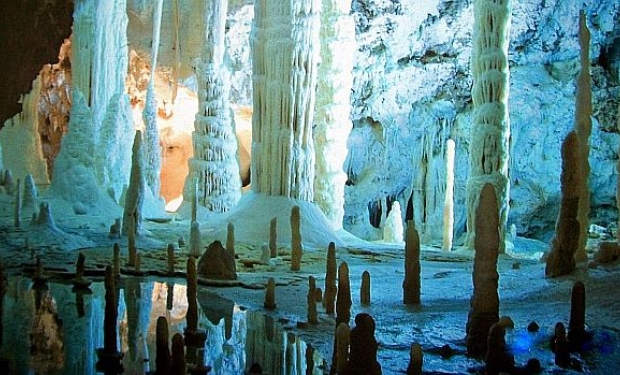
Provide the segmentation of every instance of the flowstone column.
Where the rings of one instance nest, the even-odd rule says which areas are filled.
[[[509,194],[510,184],[508,176],[510,125],[508,111],[509,77],[508,53],[511,6],[510,0],[474,0],[474,30],[472,60],[473,87],[472,96],[474,106],[470,148],[470,174],[467,186],[467,229],[468,233],[467,246],[473,249],[476,233],[476,212],[482,187],[490,182],[495,189],[498,199],[500,238],[500,252],[504,252],[507,217],[509,209]]]
[[[225,212],[236,205],[241,195],[241,184],[237,159],[237,141],[232,120],[229,99],[229,72],[224,62],[225,48],[224,38],[228,1],[224,0],[206,1],[203,12],[204,26],[203,32],[205,43],[195,68],[198,84],[199,110],[195,118],[195,129],[192,135],[194,151],[194,155],[189,162],[190,172],[186,181],[184,197],[191,197],[194,181],[197,185],[198,203],[215,212]]]
[[[317,63],[319,56],[320,0],[257,0],[254,5],[255,15],[251,37],[253,56],[253,86],[252,163],[251,167],[252,189],[256,193],[293,198],[308,201],[313,201],[314,164],[315,160],[312,133],[317,75]]]
[[[343,169],[343,164],[348,151],[346,142],[352,127],[350,116],[350,95],[353,82],[353,60],[356,46],[355,41],[355,24],[350,12],[351,2],[339,0],[324,0],[321,15],[320,37],[321,41],[321,63],[319,67],[319,77],[316,95],[314,139],[316,160],[316,167],[314,183],[314,198],[334,230],[342,229],[344,213],[344,188],[347,177]]]

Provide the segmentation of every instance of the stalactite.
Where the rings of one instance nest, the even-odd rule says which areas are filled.
[[[508,111],[509,75],[508,53],[511,6],[510,0],[474,0],[474,30],[472,60],[472,70],[473,78],[472,97],[474,105],[470,146],[470,174],[467,185],[467,227],[468,233],[467,244],[470,248],[474,248],[476,232],[476,213],[481,190],[485,184],[490,183],[494,186],[499,204],[500,251],[504,252],[507,219],[508,215],[510,182],[508,176],[510,129]]]
[[[294,198],[309,201],[313,201],[314,159],[314,148],[312,136],[317,68],[319,56],[320,0],[292,0],[281,2],[259,0],[254,3],[255,15],[251,40],[253,55],[253,88],[252,161],[252,190],[257,193]]]
[[[455,144],[454,140],[450,139],[446,142],[446,185],[443,215],[443,232],[442,251],[451,251],[452,249],[454,226],[454,174],[455,152]]]
[[[192,137],[194,150],[194,156],[189,160],[190,171],[186,184],[186,193],[188,183],[196,179],[198,186],[198,202],[211,211],[220,212],[228,211],[236,205],[241,195],[241,183],[237,158],[237,141],[231,115],[229,99],[229,70],[224,61],[225,51],[224,40],[228,0],[205,1],[203,10],[204,29],[199,31],[204,34],[204,44],[195,69],[198,82],[199,111],[196,115]]]
[[[585,12],[581,9],[579,17],[579,42],[581,51],[580,56],[581,69],[577,79],[575,121],[575,131],[579,139],[580,158],[582,178],[580,180],[579,208],[578,212],[579,230],[579,242],[575,254],[576,261],[583,261],[587,259],[586,248],[588,236],[590,205],[589,179],[590,171],[589,155],[590,151],[589,140],[592,127],[592,97],[590,77],[590,60],[589,56],[590,42],[590,32],[587,26]]]
[[[488,183],[482,189],[479,204],[476,210],[476,222],[477,234],[475,238],[475,252],[474,267],[472,276],[473,286],[473,294],[471,298],[466,331],[466,342],[468,355],[478,358],[484,357],[487,350],[487,340],[491,326],[499,321],[499,306],[498,285],[499,275],[497,271],[497,263],[501,238],[499,231],[500,220],[497,195],[492,184]]]
[[[350,96],[353,84],[353,74],[355,39],[355,25],[351,13],[351,3],[337,0],[322,1],[320,34],[321,46],[321,63],[318,69],[318,82],[315,107],[316,111],[314,119],[315,126],[313,133],[316,155],[316,172],[314,180],[314,198],[334,230],[342,229],[344,213],[344,188],[347,177],[343,167],[347,152],[346,142],[352,127],[350,116],[351,109]]]

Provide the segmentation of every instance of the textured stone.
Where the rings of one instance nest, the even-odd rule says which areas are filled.
[[[208,246],[206,251],[200,258],[197,271],[199,276],[210,279],[227,280],[237,280],[235,259],[233,257],[223,246],[220,241],[214,241]]]

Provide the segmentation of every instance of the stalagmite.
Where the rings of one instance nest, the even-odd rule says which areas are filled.
[[[161,23],[163,0],[156,0],[154,4],[151,61],[151,74],[147,89],[143,114],[143,119],[145,126],[144,138],[145,184],[150,191],[149,196],[153,197],[157,200],[160,196],[160,188],[161,156],[162,152],[160,144],[160,140],[157,122],[158,105],[155,96],[155,77],[157,73],[157,61],[160,42]]]
[[[253,70],[252,162],[251,166],[252,190],[257,193],[293,198],[308,201],[313,201],[314,164],[314,148],[312,136],[314,121],[315,88],[317,80],[317,66],[320,50],[319,37],[321,0],[289,0],[282,2],[259,0],[254,3],[255,15],[251,37]]]
[[[501,321],[499,321],[492,325],[489,331],[487,342],[487,351],[485,356],[486,374],[491,375],[497,375],[505,373],[513,373],[514,369],[515,361],[510,349],[506,344],[505,337],[507,326]]]
[[[382,374],[381,366],[377,360],[377,354],[378,344],[374,336],[376,325],[372,316],[366,313],[361,313],[356,315],[355,320],[355,327],[350,332],[349,374],[354,375],[378,375]]]
[[[136,267],[137,262],[138,252],[136,241],[136,235],[130,223],[128,229],[128,265],[132,267]],[[131,217],[129,222],[131,223]]]
[[[309,281],[309,289],[307,295],[307,299],[308,309],[307,313],[308,323],[313,324],[318,324],[317,312],[316,303],[317,303],[316,298],[316,281],[313,276],[309,276],[308,283]]]
[[[336,373],[339,374],[348,374],[349,364],[350,329],[348,324],[342,323],[337,326],[336,333],[335,344],[336,352],[334,353]]]
[[[37,205],[38,191],[33,177],[30,173],[25,176],[24,184],[23,207],[26,209],[36,209]]]
[[[268,245],[266,244],[262,244],[261,247],[261,260],[260,258],[261,263],[265,264],[269,264],[270,258],[271,260],[270,254],[270,250]]]
[[[315,166],[314,193],[315,200],[335,231],[342,229],[344,213],[344,188],[347,177],[342,167],[348,151],[346,142],[352,127],[350,116],[351,109],[350,98],[353,82],[353,70],[355,50],[355,25],[351,10],[351,2],[331,0],[322,3],[320,36],[321,44],[321,63],[318,68],[318,86],[317,86],[313,135],[314,139],[316,160]]]
[[[454,174],[455,152],[455,141],[449,138],[446,143],[446,185],[443,215],[443,232],[442,251],[451,251],[452,249],[454,226]]]
[[[555,232],[554,236],[551,242],[551,248],[547,256],[545,272],[546,276],[555,277],[565,275],[571,273],[575,267],[575,259],[574,255],[579,245],[579,228],[578,213],[580,194],[580,186],[582,177],[581,170],[581,164],[579,156],[580,149],[578,137],[574,131],[571,131],[565,139],[562,145],[561,200],[561,204],[556,223]]]
[[[405,249],[405,275],[403,283],[403,304],[420,304],[421,283],[420,276],[421,269],[420,264],[420,242],[418,233],[413,220],[409,220],[407,223],[407,227]]]
[[[336,252],[335,245],[332,241],[328,247],[326,263],[325,290],[323,300],[323,304],[325,308],[325,312],[328,314],[333,314],[334,312],[336,296],[338,290],[336,282],[337,273],[337,269]]]
[[[160,316],[157,320],[156,327],[156,344],[155,375],[165,375],[169,374],[170,368],[170,357],[171,355],[169,347],[169,339],[168,322],[164,316]]]
[[[167,274],[170,275],[174,275],[175,271],[175,256],[174,245],[172,244],[168,244],[167,249]]]
[[[14,199],[14,227],[16,228],[20,228],[21,224],[22,201],[22,193],[20,181],[18,178],[17,182],[15,194]]]
[[[277,256],[277,217],[275,217],[270,220],[269,235],[269,243],[270,257],[272,258],[276,258]]]
[[[570,345],[566,333],[566,328],[562,322],[558,322],[555,326],[554,331],[554,336],[551,341],[550,345],[552,350],[555,354],[554,363],[558,366],[562,368],[569,368],[571,364],[570,349]]]
[[[371,281],[370,274],[368,271],[364,271],[362,275],[362,279],[360,289],[360,303],[363,305],[370,305],[371,297]]]
[[[568,334],[567,338],[573,348],[581,348],[581,344],[587,339],[587,334],[585,328],[586,300],[586,296],[585,285],[580,281],[576,281],[573,286],[571,296],[571,307]]]
[[[142,222],[142,211],[144,202],[145,188],[145,181],[143,175],[142,137],[141,131],[137,130],[135,134],[132,150],[132,161],[129,186],[127,190],[123,215],[123,224],[122,233],[127,236],[129,232],[137,234],[141,228]]]
[[[581,10],[579,16],[579,29],[580,59],[580,72],[577,79],[575,119],[575,123],[574,128],[578,138],[579,154],[579,159],[581,175],[579,189],[579,206],[577,219],[579,223],[579,242],[575,254],[576,261],[583,261],[587,259],[586,248],[588,236],[590,205],[589,179],[590,171],[589,155],[590,151],[589,140],[592,128],[592,96],[590,79],[590,58],[589,54],[590,46],[590,32],[586,23],[586,16],[584,10]]]
[[[176,333],[172,338],[172,359],[170,375],[186,375],[186,365],[184,348],[185,344],[183,338],[183,337],[180,333]]]
[[[411,344],[410,353],[410,358],[409,363],[407,369],[407,375],[422,375],[423,361],[423,353],[421,345],[417,343]]]
[[[227,226],[226,250],[230,253],[233,259],[235,258],[235,228],[233,223],[229,222]]]
[[[39,211],[37,216],[32,225],[46,228],[53,232],[60,232],[60,229],[56,226],[55,221],[53,217],[50,205],[46,202],[42,202],[39,206]]]
[[[198,264],[198,274],[203,278],[219,280],[237,280],[235,259],[232,256],[223,246],[220,241],[215,240],[209,245],[204,253],[200,258]]]
[[[294,205],[292,209],[290,218],[291,228],[291,250],[292,254],[291,257],[292,261],[291,268],[292,271],[299,271],[301,267],[302,251],[302,241],[300,231],[300,209],[298,205]]]
[[[276,287],[274,278],[270,277],[268,280],[266,290],[264,303],[264,307],[267,309],[272,310],[276,308],[275,295],[275,287]]]
[[[199,203],[211,211],[220,212],[228,211],[236,205],[241,195],[241,183],[237,158],[237,143],[229,100],[229,81],[230,73],[225,61],[225,34],[228,0],[203,1],[204,6],[200,9],[203,21],[200,30],[196,30],[204,40],[200,56],[194,67],[198,84],[198,93],[199,109],[194,121],[194,131],[192,136],[194,155],[189,162],[190,171],[187,181],[196,179],[198,185]]]
[[[467,245],[471,248],[475,248],[475,238],[478,232],[476,214],[482,187],[488,183],[492,184],[497,195],[499,220],[500,252],[504,251],[509,202],[510,182],[508,176],[509,154],[510,122],[508,113],[509,75],[508,53],[511,12],[511,0],[474,0],[474,26],[472,60],[473,88],[472,86],[473,114],[470,146],[470,173],[467,184]]]
[[[349,324],[351,313],[350,309],[352,305],[349,275],[349,268],[347,263],[342,261],[338,269],[338,289],[336,303],[336,327],[341,323]]]
[[[189,255],[193,257],[198,258],[201,256],[203,247],[202,244],[200,228],[199,224],[196,220],[191,223],[190,234],[190,248]]]
[[[12,172],[8,169],[7,169],[4,174],[4,178],[3,179],[2,184],[4,187],[6,194],[11,195],[13,194],[13,192],[15,185],[13,178]]]
[[[499,275],[497,271],[497,263],[501,238],[499,231],[500,217],[498,207],[498,201],[493,185],[487,182],[482,190],[475,216],[476,220],[475,255],[472,278],[473,284],[473,293],[470,303],[470,309],[466,329],[466,343],[468,355],[478,359],[486,355],[487,345],[487,339],[491,326],[499,320],[499,306],[498,285]]]
[[[393,204],[385,222],[384,228],[383,237],[384,242],[393,243],[403,243],[403,229],[402,214],[399,202],[395,201]]]

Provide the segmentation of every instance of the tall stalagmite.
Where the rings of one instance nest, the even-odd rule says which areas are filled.
[[[499,275],[497,271],[497,263],[501,239],[499,231],[499,224],[500,220],[498,206],[498,201],[493,184],[487,183],[483,187],[476,212],[476,225],[478,229],[475,241],[475,253],[474,266],[472,278],[473,282],[473,295],[470,301],[470,309],[466,329],[466,343],[468,355],[478,358],[482,358],[486,354],[488,333],[492,325],[499,321],[499,304],[498,285]]]
[[[52,180],[52,189],[59,195],[72,202],[78,202],[87,207],[98,204],[109,205],[110,194],[117,200],[127,182],[130,168],[131,148],[133,125],[129,100],[125,90],[128,57],[126,32],[127,26],[126,0],[93,1],[85,0],[76,0],[71,50],[72,96],[71,118],[68,132],[63,139],[61,149],[55,162]]]
[[[316,98],[315,128],[313,132],[316,154],[316,169],[314,183],[314,197],[318,205],[329,221],[334,230],[342,229],[344,213],[344,185],[347,177],[342,167],[348,151],[346,142],[352,127],[350,116],[350,95],[353,83],[353,71],[355,48],[355,25],[351,12],[351,2],[338,0],[323,1],[320,32],[321,46],[321,60]]]
[[[413,220],[409,220],[407,223],[406,239],[405,246],[405,275],[403,283],[403,300],[404,304],[420,304],[421,284],[421,279],[420,274],[421,270],[420,261],[420,239]]]
[[[254,6],[254,20],[251,40],[253,55],[253,89],[252,160],[251,171],[253,191],[262,194],[288,197],[309,201],[313,200],[314,165],[315,161],[312,128],[314,120],[315,88],[317,80],[317,63],[319,58],[320,0],[290,0],[280,1],[256,0]]]
[[[581,69],[577,79],[575,122],[574,128],[579,140],[580,158],[582,177],[580,181],[579,208],[578,212],[579,230],[580,237],[577,249],[575,255],[577,261],[587,260],[586,247],[588,236],[590,205],[589,176],[590,172],[589,155],[589,142],[592,126],[592,97],[590,77],[590,59],[589,55],[590,41],[590,32],[586,24],[586,18],[585,13],[582,9],[579,16],[579,41],[581,50],[580,55],[580,59]]]
[[[241,183],[237,158],[237,143],[229,100],[229,70],[224,61],[225,47],[224,42],[228,0],[205,1],[201,9],[203,20],[200,32],[204,37],[201,55],[194,68],[198,82],[198,91],[199,109],[194,121],[194,131],[192,135],[194,155],[189,162],[190,172],[186,181],[185,196],[191,196],[189,189],[195,180],[198,185],[198,203],[204,206],[211,211],[220,212],[228,211],[236,205],[241,195]]]
[[[146,186],[150,191],[149,195],[157,199],[160,195],[160,175],[162,162],[161,157],[161,151],[157,119],[158,105],[155,96],[155,79],[157,68],[157,62],[160,40],[161,23],[163,0],[157,0],[154,2],[153,13],[152,48],[151,55],[151,74],[147,89],[143,114],[143,118],[145,127],[144,136],[144,155],[146,168],[145,173]]]
[[[444,200],[443,223],[442,250],[445,251],[451,251],[452,249],[454,229],[454,180],[455,148],[455,144],[454,140],[450,139],[446,143],[446,187]]]
[[[575,269],[575,253],[579,244],[579,227],[578,214],[582,174],[581,170],[582,164],[579,155],[580,151],[578,135],[572,130],[564,140],[561,151],[562,155],[561,190],[561,204],[556,223],[555,234],[551,243],[551,248],[546,260],[546,267],[545,272],[547,276],[554,277],[570,274]]]
[[[467,246],[474,248],[477,229],[476,213],[479,202],[480,192],[485,184],[489,183],[493,184],[498,200],[500,239],[500,252],[504,250],[504,243],[509,206],[509,198],[510,182],[508,177],[510,126],[508,111],[509,77],[508,52],[511,11],[511,0],[474,0],[474,29],[472,59],[473,86],[472,91],[473,107],[473,115],[470,146],[470,174],[467,185],[467,227],[468,233]]]
[[[338,289],[336,282],[337,274],[337,269],[336,250],[335,245],[332,241],[328,247],[326,263],[325,286],[325,290],[323,300],[323,304],[325,308],[325,312],[328,314],[333,314],[335,307],[335,302]]]
[[[142,222],[142,211],[144,203],[145,181],[143,175],[142,140],[142,135],[140,130],[135,132],[134,143],[132,149],[132,160],[130,180],[125,199],[125,203],[123,217],[122,233],[126,235],[130,232],[137,234],[141,228]]]

